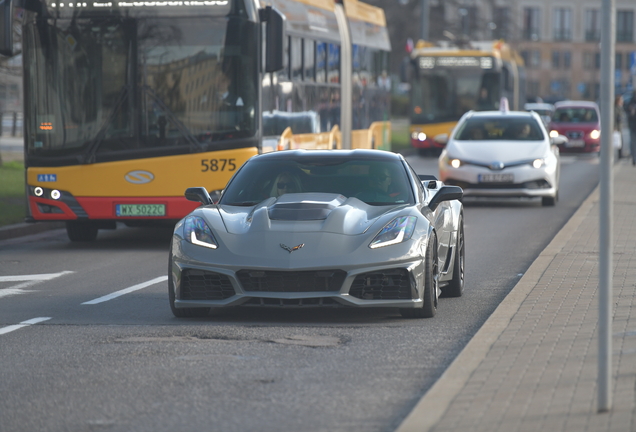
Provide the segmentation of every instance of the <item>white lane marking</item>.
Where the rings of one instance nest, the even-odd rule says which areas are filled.
[[[8,282],[31,281],[41,281],[50,280],[58,277],[63,275],[73,273],[72,271],[62,271],[64,272],[45,274],[26,275],[10,276],[0,276],[0,282]]]
[[[39,323],[45,321],[49,320],[52,318],[50,317],[38,317],[40,318],[35,318],[25,321],[21,322],[20,324],[8,326],[3,328],[0,328],[0,335],[6,334],[24,327]]]
[[[169,276],[165,276],[157,277],[157,278],[123,289],[102,297],[89,301],[81,303],[90,305],[92,304],[96,304],[108,301],[123,295],[139,290],[158,283],[167,281]]]
[[[45,281],[51,280],[64,275],[74,273],[73,271],[64,271],[59,273],[42,274],[9,276],[0,276],[0,282],[23,282],[23,283],[5,288],[0,288],[0,298],[7,297],[13,295],[22,294],[30,292],[24,289]]]

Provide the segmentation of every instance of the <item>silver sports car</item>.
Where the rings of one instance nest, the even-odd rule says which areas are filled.
[[[213,308],[233,306],[276,307],[381,307],[399,308],[404,317],[434,317],[440,294],[453,297],[462,296],[464,281],[464,240],[462,190],[456,186],[446,186],[431,176],[418,176],[401,155],[377,150],[357,150],[305,151],[301,150],[269,153],[253,157],[236,173],[216,203],[203,187],[188,188],[185,197],[203,204],[176,224],[171,243],[169,259],[169,300],[172,311],[176,317],[204,316]]]

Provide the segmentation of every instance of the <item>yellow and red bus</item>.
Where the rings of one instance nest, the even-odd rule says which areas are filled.
[[[433,139],[438,134],[449,134],[463,114],[470,110],[480,110],[497,109],[501,98],[507,98],[511,110],[523,110],[525,102],[525,70],[523,60],[506,42],[494,41],[470,42],[460,47],[446,43],[431,44],[420,40],[411,53],[409,80],[411,85],[410,124],[411,145],[423,154],[431,150],[436,150],[443,147]]]
[[[186,187],[200,185],[211,191],[219,191],[249,157],[264,151],[291,148],[321,148],[386,147],[388,143],[388,93],[378,83],[379,75],[387,69],[390,47],[383,11],[355,0],[193,0],[164,1],[90,0],[4,0],[0,7],[0,55],[13,56],[16,52],[12,30],[20,25],[24,76],[24,132],[28,222],[65,221],[71,241],[94,241],[100,229],[113,229],[118,221],[130,225],[173,223],[197,206],[183,197]],[[306,115],[315,120],[311,129],[296,126],[293,120]],[[264,134],[277,144],[264,149]],[[276,127],[268,123],[275,117]]]

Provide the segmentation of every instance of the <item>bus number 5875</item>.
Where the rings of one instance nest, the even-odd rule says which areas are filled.
[[[236,170],[235,159],[231,158],[232,159],[205,159],[201,160],[202,169],[201,170],[202,172],[213,171],[211,172],[224,171],[232,171]]]

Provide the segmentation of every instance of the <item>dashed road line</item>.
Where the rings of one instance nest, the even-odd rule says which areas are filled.
[[[139,290],[158,283],[167,281],[169,276],[165,275],[139,284],[117,291],[105,296],[100,297],[96,299],[82,303],[82,305],[90,305],[97,304],[108,301],[126,294]]]
[[[35,318],[25,321],[21,322],[20,324],[7,326],[7,327],[0,328],[0,335],[6,334],[19,329],[25,327],[45,321],[52,319],[49,317],[38,317],[40,318]]]

